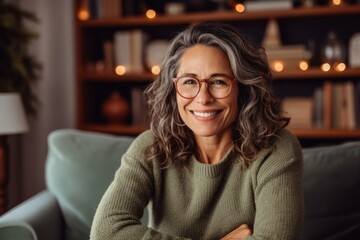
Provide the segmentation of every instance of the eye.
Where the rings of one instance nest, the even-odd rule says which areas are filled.
[[[183,77],[185,78],[180,78],[179,81],[181,84],[182,85],[197,85],[198,83],[199,82],[195,79],[190,77]]]
[[[230,80],[226,78],[218,77],[214,78],[209,80],[209,85],[214,86],[212,87],[217,87],[221,88],[228,87],[230,84]]]

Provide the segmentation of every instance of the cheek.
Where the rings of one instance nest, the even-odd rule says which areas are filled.
[[[229,112],[231,120],[231,121],[235,121],[239,113],[239,106],[238,102],[237,93],[233,95],[232,95],[228,102],[227,101],[227,105],[229,108]]]
[[[236,100],[232,102],[231,101],[228,105],[229,109],[229,114],[232,121],[235,120],[238,114],[238,105]]]
[[[181,98],[178,94],[176,97],[178,111],[180,114],[181,117],[185,112],[185,109],[184,109],[187,104],[188,106],[189,100],[187,99]]]

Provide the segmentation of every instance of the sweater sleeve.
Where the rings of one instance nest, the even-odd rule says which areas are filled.
[[[132,144],[127,152],[123,155],[120,168],[116,172],[115,177],[103,196],[99,204],[95,214],[91,229],[90,240],[109,240],[132,239],[184,239],[186,238],[175,237],[160,233],[141,224],[140,220],[143,214],[144,210],[152,196],[154,190],[153,173],[152,164],[144,159],[142,150],[148,143],[148,137],[139,136]]]
[[[253,177],[256,179],[255,193],[256,211],[255,220],[253,228],[253,235],[246,240],[255,239],[285,239],[301,239],[302,235],[304,212],[304,207],[302,179],[303,175],[303,164],[301,148],[296,138],[286,131],[280,137],[275,149],[267,155],[259,166],[256,173]]]

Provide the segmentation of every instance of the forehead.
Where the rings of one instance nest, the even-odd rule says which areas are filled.
[[[223,50],[219,48],[200,44],[198,44],[184,51],[184,52],[180,59],[179,73],[193,73],[195,74],[203,72],[207,72],[211,73],[211,74],[215,72],[224,73],[228,74],[232,72],[230,65],[229,58]]]
[[[182,55],[181,59],[185,59],[187,60],[197,58],[204,58],[208,56],[214,56],[222,58],[228,58],[225,52],[221,49],[217,47],[205,45],[203,44],[197,44],[185,50],[183,54]],[[211,58],[207,60],[211,60],[215,58]]]

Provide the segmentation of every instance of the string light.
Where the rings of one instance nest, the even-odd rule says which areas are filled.
[[[336,71],[341,72],[345,70],[346,68],[346,64],[344,63],[338,63],[340,64],[336,64],[334,68],[335,70]]]
[[[330,64],[328,63],[323,63],[321,66],[321,70],[325,72],[328,72],[331,68]]]
[[[155,75],[158,75],[160,72],[160,67],[156,65],[151,68],[151,72]]]
[[[125,66],[119,65],[115,68],[115,73],[118,75],[124,75],[126,73],[126,69]]]
[[[90,14],[88,10],[84,9],[80,9],[78,12],[78,18],[83,21],[88,20],[90,18]]]
[[[150,19],[152,19],[156,17],[156,11],[152,9],[150,9],[146,11],[146,17]]]
[[[299,67],[302,71],[306,71],[309,67],[309,65],[307,61],[300,61],[299,66]]]
[[[338,6],[342,4],[342,0],[332,0],[332,4],[336,6]]]
[[[284,70],[284,66],[282,62],[279,61],[275,61],[273,65],[274,69],[276,72],[280,72]]]
[[[245,6],[243,4],[239,3],[235,5],[235,11],[240,12],[238,13],[243,13],[245,10]]]

